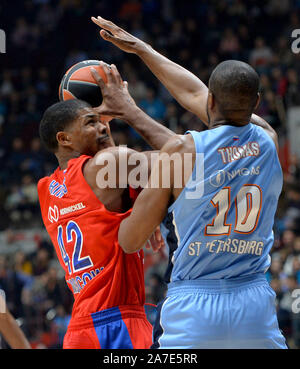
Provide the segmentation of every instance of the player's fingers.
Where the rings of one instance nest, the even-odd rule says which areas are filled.
[[[91,73],[93,76],[93,77],[101,89],[103,92],[103,90],[105,87],[105,83],[98,72],[97,72],[95,68],[91,67],[90,69]]]
[[[93,17],[91,18],[93,22],[102,28],[109,31],[113,33],[120,28],[114,24],[114,23],[103,18],[99,16],[97,18]]]
[[[113,35],[106,31],[102,29],[100,32],[100,35],[104,40],[112,42],[117,39],[116,38],[116,37],[113,36]]]
[[[155,230],[155,237],[158,243],[161,243],[162,241],[162,236],[160,231],[160,227],[157,227]]]
[[[107,78],[107,82],[108,84],[112,83],[113,80],[111,71],[111,67],[107,64],[102,61],[100,61],[100,65],[102,68]]]
[[[151,239],[151,243],[152,249],[155,253],[156,252],[158,251],[160,247],[160,243],[157,239],[155,234],[154,233]]]
[[[103,102],[101,105],[95,108],[97,112],[100,116],[103,115],[105,115],[109,113],[109,112],[105,103]]]
[[[111,66],[112,69],[112,73],[114,77],[116,82],[120,85],[122,85],[123,82],[119,72],[117,68],[113,63]]]
[[[122,49],[124,47],[129,47],[135,42],[131,42],[127,40],[117,37],[104,30],[101,30],[100,32],[100,36],[105,40],[110,42],[116,46]]]
[[[158,240],[161,241],[162,237],[159,226],[157,229],[156,227],[155,233]]]
[[[155,236],[157,244],[157,246],[156,251],[157,251],[162,247],[164,246],[164,241],[159,227],[157,227],[155,231]]]

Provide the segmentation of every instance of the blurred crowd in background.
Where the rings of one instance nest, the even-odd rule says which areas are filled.
[[[267,276],[277,295],[277,307],[279,323],[291,347],[300,348],[300,315],[292,312],[293,291],[300,287],[300,166],[298,157],[290,153],[287,137],[287,112],[291,107],[300,106],[300,56],[291,52],[292,30],[300,28],[300,0],[200,0],[196,1],[164,0],[102,0],[24,0],[16,5],[6,0],[1,0],[0,9],[1,28],[5,30],[7,39],[6,54],[0,54],[0,287],[6,291],[8,308],[17,319],[33,347],[61,347],[64,334],[69,321],[73,298],[67,287],[52,246],[43,229],[36,187],[38,179],[51,173],[57,166],[56,158],[44,150],[37,135],[41,116],[47,107],[58,101],[58,86],[65,71],[76,62],[88,59],[95,59],[116,64],[124,80],[128,81],[130,91],[137,104],[151,116],[179,134],[189,129],[204,130],[204,125],[199,119],[179,106],[165,89],[135,55],[123,53],[100,38],[97,27],[90,21],[90,17],[100,15],[111,20],[150,44],[157,50],[194,73],[207,83],[212,70],[221,61],[227,59],[239,59],[250,63],[261,76],[261,103],[256,113],[264,118],[276,129],[280,139],[280,157],[284,173],[284,187],[280,200],[274,228],[275,240],[271,255],[273,260]],[[155,305],[165,294],[163,276],[167,260],[165,250],[155,254],[145,252],[146,301]],[[149,149],[143,140],[123,122],[115,120],[110,124],[116,144],[125,144],[137,150]],[[149,306],[149,319],[153,321],[155,315]],[[26,230],[31,230],[32,238],[27,240]],[[22,247],[26,240],[27,249]]]

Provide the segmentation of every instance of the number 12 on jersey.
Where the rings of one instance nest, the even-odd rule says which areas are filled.
[[[234,202],[236,214],[235,221],[234,232],[245,234],[252,233],[256,228],[260,214],[262,202],[262,192],[259,186],[252,184],[245,184],[238,192]],[[231,199],[231,187],[224,187],[212,198],[211,203],[216,209],[217,213],[211,224],[207,224],[205,228],[205,236],[212,236],[229,235],[233,224],[227,224],[227,215],[230,209]]]
[[[58,232],[57,239],[61,254],[63,260],[68,269],[69,274],[77,272],[93,266],[93,264],[89,256],[81,258],[81,255],[83,243],[83,236],[81,231],[77,223],[73,221],[69,221],[66,227],[66,235],[67,243],[74,241],[74,247],[72,255],[72,261],[66,251],[63,240],[63,228],[60,224],[58,227]]]

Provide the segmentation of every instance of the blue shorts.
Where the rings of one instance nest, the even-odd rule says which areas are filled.
[[[194,280],[169,283],[167,296],[160,305],[154,329],[152,348],[175,349],[270,349],[287,349],[285,338],[279,330],[275,305],[275,293],[268,283],[264,274],[255,275],[227,280]]]
[[[149,349],[152,343],[152,325],[148,322],[143,306],[131,306],[119,306],[93,313],[83,317],[71,319],[68,329],[64,338],[63,348],[68,349]]]

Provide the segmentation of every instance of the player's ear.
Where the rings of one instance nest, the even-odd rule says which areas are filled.
[[[60,131],[61,132],[57,132],[56,137],[57,141],[60,146],[66,147],[70,147],[72,145],[72,141],[71,136],[68,132]]]
[[[254,112],[256,110],[260,103],[261,97],[260,93],[257,93],[257,100],[254,108]]]

